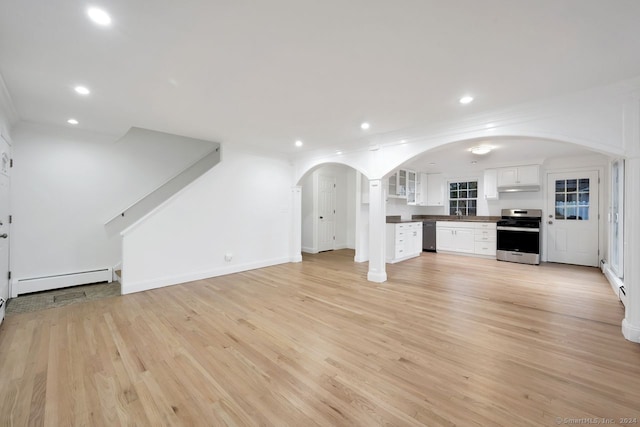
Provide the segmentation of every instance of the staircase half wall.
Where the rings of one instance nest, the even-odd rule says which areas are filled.
[[[105,229],[109,235],[121,232],[142,219],[202,175],[219,163],[221,158],[220,144],[207,141],[197,140],[211,145],[211,150],[202,157],[165,182],[160,184],[156,189],[137,200],[114,215],[105,223]],[[148,138],[152,139],[163,138],[175,139],[178,143],[187,139],[192,141],[196,139],[139,128],[132,128],[121,140]]]

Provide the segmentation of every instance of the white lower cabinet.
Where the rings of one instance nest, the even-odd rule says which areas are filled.
[[[440,221],[436,221],[436,251],[448,251],[466,253],[474,253],[474,232],[473,223],[466,222]]]
[[[419,256],[422,251],[422,222],[412,222],[408,223],[386,223],[386,263],[394,263],[405,260],[410,258]]]
[[[474,236],[474,254],[481,255],[492,257],[496,257],[496,223],[475,223]]]
[[[436,252],[451,252],[467,254],[472,254],[491,257],[496,257],[496,223],[453,221],[436,221]]]

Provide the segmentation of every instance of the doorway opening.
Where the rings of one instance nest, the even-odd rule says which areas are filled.
[[[358,200],[356,196],[356,182],[359,174],[351,167],[339,164],[324,164],[310,171],[301,179],[300,184],[302,188],[301,204],[302,228],[301,233],[302,237],[301,248],[304,253],[316,253],[341,249],[356,249],[356,211]]]

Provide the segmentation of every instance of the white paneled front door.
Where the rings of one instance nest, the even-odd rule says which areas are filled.
[[[335,216],[336,194],[336,179],[334,176],[318,175],[318,190],[317,194],[318,210],[318,251],[322,251],[333,250],[335,246]]]
[[[547,216],[545,223],[547,234],[547,261],[598,267],[599,234],[598,171],[586,171],[584,172],[558,173],[548,173],[548,199]]]
[[[10,233],[9,216],[9,200],[10,178],[10,146],[1,135],[0,138],[0,298],[2,298],[2,306],[0,309],[0,323],[4,317],[6,305],[9,295],[9,279],[8,275],[9,267],[9,237]]]

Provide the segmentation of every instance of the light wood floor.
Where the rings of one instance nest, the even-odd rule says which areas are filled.
[[[620,331],[623,309],[598,269],[553,265],[531,266],[434,253],[388,267],[389,281],[381,285],[365,281],[367,264],[353,264],[353,252],[347,250],[304,257],[304,263],[283,265],[125,296],[8,317],[0,329],[0,425],[98,426],[103,425],[279,425],[424,425],[495,426],[559,425],[577,418],[608,417],[618,424],[623,417],[640,419],[640,345],[624,341]]]

